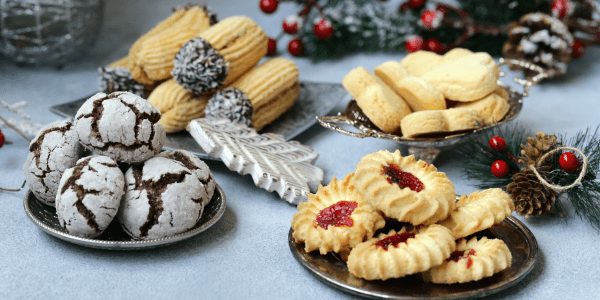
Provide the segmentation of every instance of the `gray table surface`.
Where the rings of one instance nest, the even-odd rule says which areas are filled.
[[[344,298],[349,296],[318,281],[294,260],[288,248],[287,237],[291,218],[296,209],[270,193],[255,187],[249,176],[242,177],[227,170],[220,162],[208,162],[217,180],[225,190],[229,200],[227,211],[221,221],[199,237],[167,248],[138,252],[112,252],[86,249],[57,240],[37,229],[27,218],[22,207],[23,193],[0,193],[0,298],[151,298],[280,298],[301,299]],[[29,101],[28,111],[40,124],[59,119],[47,110],[49,106],[87,95],[96,89],[96,68],[126,54],[128,46],[137,36],[167,15],[174,3],[166,1],[110,1],[106,2],[104,23],[96,43],[81,59],[59,70],[52,68],[20,68],[0,58],[0,99],[10,102]],[[536,270],[523,282],[500,297],[529,298],[596,299],[600,293],[600,233],[571,214],[567,219],[551,218],[525,221],[538,240],[542,256]],[[589,50],[583,58],[571,64],[569,75],[534,88],[519,118],[519,122],[533,130],[568,133],[600,123],[600,64],[595,63],[600,57],[600,48]],[[297,138],[301,142],[313,147],[321,154],[316,164],[325,170],[325,180],[350,172],[362,156],[373,151],[396,148],[394,143],[370,139],[360,140],[332,133],[316,125]],[[315,64],[306,59],[297,59],[302,79],[332,82],[340,82],[346,72],[357,65],[371,68],[386,60],[399,58],[400,54],[359,54]],[[276,34],[284,17],[292,12],[290,5],[284,6],[273,16],[266,16],[259,12],[256,0],[246,1],[208,1],[221,17],[239,14],[249,15],[259,22],[269,34]],[[21,168],[27,153],[26,143],[9,130],[4,130],[8,139],[15,142],[0,149],[0,186],[18,186],[23,179]],[[441,154],[436,165],[453,179],[458,193],[468,193],[474,190],[473,184],[461,176],[461,165],[453,152]]]

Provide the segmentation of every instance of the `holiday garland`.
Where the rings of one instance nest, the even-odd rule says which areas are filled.
[[[467,178],[478,181],[479,188],[504,187],[513,198],[517,213],[526,216],[538,216],[561,210],[561,199],[568,199],[577,215],[600,230],[600,182],[597,177],[600,172],[600,126],[578,132],[570,138],[539,132],[533,136],[524,128],[516,124],[495,129],[480,137],[473,140],[457,150],[460,156],[464,158],[464,174]],[[567,197],[561,198],[562,193]]]

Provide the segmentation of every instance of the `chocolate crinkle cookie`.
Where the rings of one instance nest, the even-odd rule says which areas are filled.
[[[83,237],[93,238],[99,236],[110,224],[118,212],[120,201],[125,191],[125,183],[123,174],[114,160],[105,156],[91,156],[80,159],[74,167],[66,170],[61,178],[58,195],[56,197],[56,211],[60,224],[71,234]]]
[[[144,163],[134,165],[126,172],[125,177],[127,188],[126,193],[122,201],[118,219],[125,232],[135,239],[158,239],[178,234],[193,228],[200,219],[204,208],[204,199],[208,196],[205,186],[194,172],[182,162],[165,157],[158,156],[148,160]]]
[[[243,92],[236,88],[229,87],[219,91],[210,99],[205,109],[205,114],[207,117],[222,118],[235,122],[242,123],[251,127],[253,110],[252,106],[249,100]]]
[[[81,144],[86,148],[97,154],[108,156],[119,162],[128,163],[137,163],[149,159],[160,151],[166,137],[164,129],[158,123],[161,114],[144,99],[134,94],[127,92],[117,92],[109,94],[98,93],[87,100],[81,107],[75,117],[75,127]]]
[[[148,91],[144,85],[136,81],[132,78],[131,74],[127,68],[119,67],[102,67],[98,69],[100,75],[99,80],[99,87],[100,91],[107,93],[122,91],[127,91],[137,95],[141,97],[145,97],[148,95]]]
[[[56,196],[60,180],[65,170],[75,165],[77,161],[83,154],[83,149],[79,143],[77,134],[72,123],[68,121],[61,121],[50,124],[41,130],[31,142],[29,148],[29,154],[24,165],[24,174],[28,187],[38,200],[50,206],[54,206]]]
[[[180,49],[175,58],[172,73],[175,80],[182,86],[196,95],[205,94],[215,90],[222,85],[227,76],[228,69],[228,65],[224,58],[204,39],[198,37],[189,41]]]
[[[206,191],[206,195],[203,195],[203,202],[204,206],[208,205],[213,197],[216,185],[209,168],[205,163],[189,151],[181,150],[175,150],[171,151],[166,151],[162,152],[157,156],[169,158],[179,163],[183,166],[189,169],[193,174],[197,176],[200,181],[204,186]]]

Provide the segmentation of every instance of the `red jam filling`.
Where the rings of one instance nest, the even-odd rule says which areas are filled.
[[[468,249],[470,250],[462,251],[455,251],[450,255],[451,256],[447,259],[456,262],[464,258],[467,258],[467,268],[471,267],[473,263],[471,256],[475,256],[477,252],[473,249]]]
[[[378,247],[380,247],[387,251],[389,246],[397,247],[401,243],[405,243],[408,239],[416,237],[414,236],[416,235],[412,232],[403,232],[385,238],[378,241],[374,244]]]
[[[316,218],[316,224],[322,228],[326,229],[330,226],[346,226],[350,227],[353,225],[353,221],[350,217],[353,212],[357,207],[358,203],[354,201],[340,201],[320,211]]]
[[[408,172],[401,170],[399,166],[395,164],[389,164],[383,167],[382,172],[386,177],[387,181],[391,184],[395,183],[401,188],[409,187],[413,191],[418,192],[422,191],[425,187],[423,183],[414,175]]]

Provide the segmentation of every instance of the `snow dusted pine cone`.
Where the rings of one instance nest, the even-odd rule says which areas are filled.
[[[48,125],[40,131],[37,135],[31,142],[29,148],[30,152],[24,165],[24,172],[27,184],[32,193],[43,203],[54,207],[54,205],[59,183],[64,171],[74,165],[83,153],[83,149],[79,143],[77,135],[72,123],[68,121],[59,121]]]
[[[236,16],[225,19],[203,32],[197,37],[189,41],[180,49],[175,58],[172,75],[179,84],[197,95],[208,93],[215,90],[219,87],[231,83],[255,65],[260,59],[266,55],[268,39],[265,33],[254,21],[247,17]]]
[[[125,183],[123,174],[114,160],[105,156],[91,156],[80,159],[74,167],[66,170],[61,179],[58,193],[56,197],[56,211],[59,222],[69,233],[79,236],[93,238],[99,236],[110,224],[118,212],[121,199],[125,191]]]
[[[81,144],[86,148],[97,154],[108,156],[119,162],[130,163],[142,162],[152,157],[160,151],[166,137],[164,129],[158,123],[161,114],[144,99],[129,92],[116,92],[110,94],[98,93],[87,100],[81,107],[75,117],[75,127]]]

